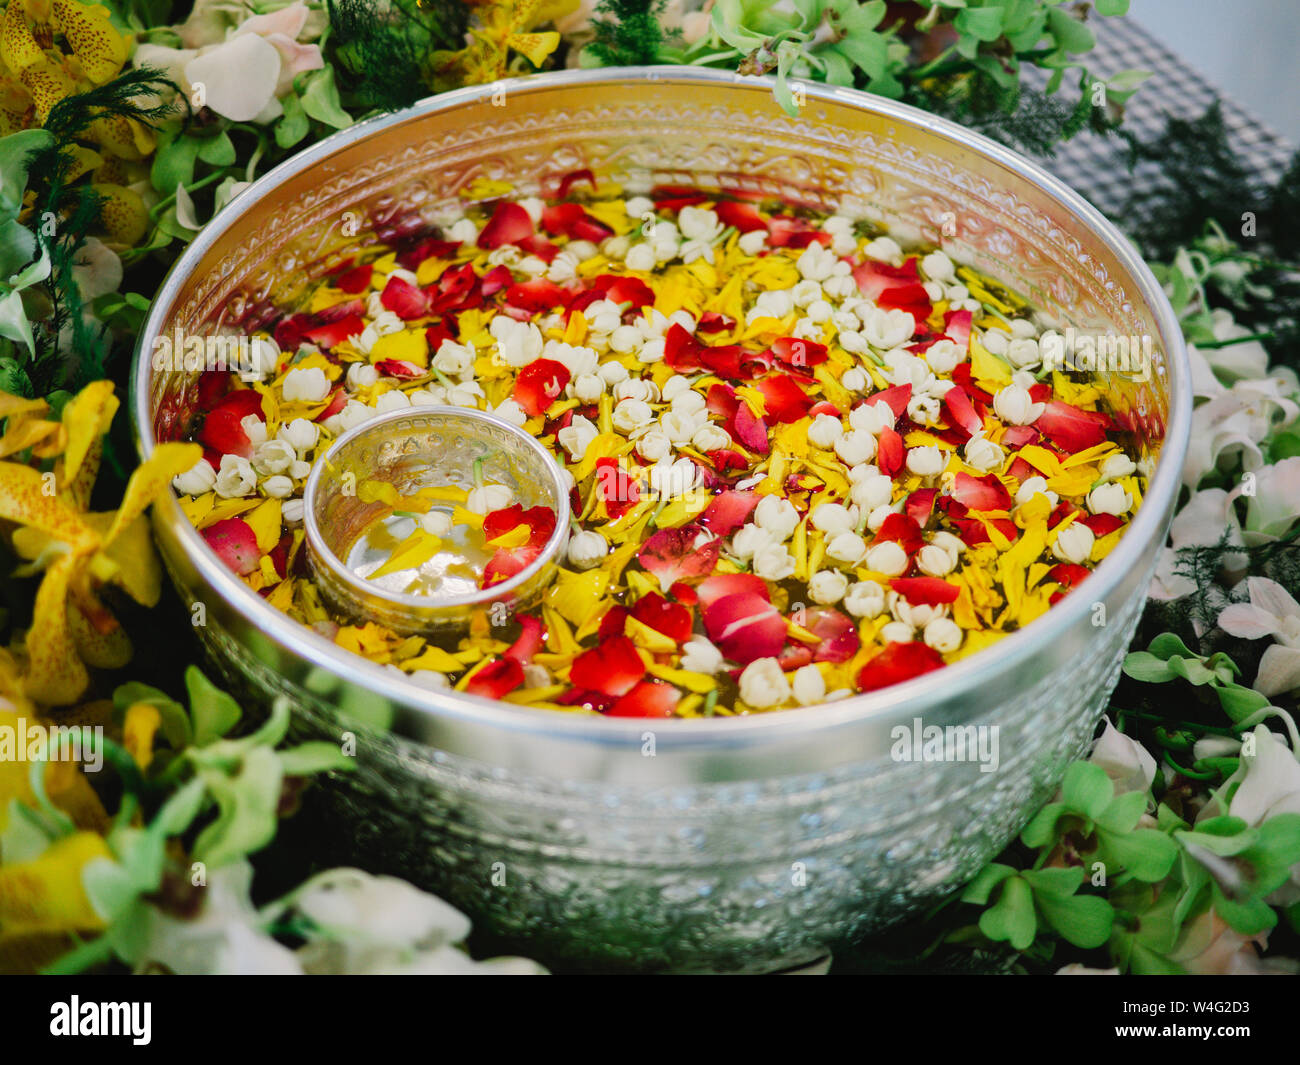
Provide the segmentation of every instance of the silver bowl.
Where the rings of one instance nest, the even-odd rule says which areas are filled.
[[[430,692],[348,653],[269,607],[219,562],[170,497],[154,507],[157,541],[181,596],[207,604],[201,639],[228,679],[255,701],[288,694],[301,734],[358,734],[357,771],[331,779],[318,797],[333,829],[316,834],[320,858],[403,875],[446,896],[497,938],[556,965],[594,969],[763,971],[801,963],[882,927],[961,885],[1006,844],[1086,747],[1116,679],[1171,517],[1191,420],[1189,373],[1180,330],[1162,291],[1131,245],[1082,198],[1016,153],[937,117],[852,90],[809,85],[797,119],[781,112],[766,81],[690,67],[558,72],[450,93],[333,135],[290,159],[239,196],[190,245],[155,298],[137,353],[132,407],[142,455],[177,431],[178,415],[194,404],[195,374],[153,371],[149,357],[155,335],[249,332],[356,232],[390,237],[455,215],[458,194],[477,179],[507,179],[523,194],[553,193],[562,174],[586,167],[634,192],[661,183],[747,190],[883,222],[897,234],[942,245],[956,259],[1006,282],[1062,326],[1155,339],[1150,380],[1107,377],[1107,390],[1153,473],[1144,502],[1120,544],[1078,591],[986,652],[888,689],[819,707],[731,720],[638,721],[538,711],[448,692]],[[1001,759],[993,773],[976,761],[912,762],[891,758],[894,729],[924,726],[997,726]]]

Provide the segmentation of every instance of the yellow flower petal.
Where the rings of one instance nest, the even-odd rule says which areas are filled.
[[[111,80],[120,70],[127,58],[127,43],[110,22],[108,9],[99,5],[87,5],[75,0],[53,0],[53,12],[57,25],[69,43],[87,78],[97,85]]]
[[[6,936],[32,932],[96,931],[103,927],[103,920],[94,910],[82,884],[82,874],[88,864],[98,859],[111,860],[106,840],[94,833],[80,832],[55,842],[40,856],[30,861],[0,867],[0,933]]]
[[[119,406],[112,380],[93,381],[64,406],[62,421],[68,432],[68,442],[64,455],[64,478],[75,479],[93,444],[106,433]]]

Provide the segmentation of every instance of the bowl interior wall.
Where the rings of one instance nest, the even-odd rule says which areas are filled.
[[[483,98],[465,107],[391,121],[364,142],[341,146],[255,203],[213,245],[169,309],[166,334],[251,333],[301,296],[308,285],[357,242],[412,233],[454,220],[485,182],[508,182],[520,195],[553,195],[563,174],[585,169],[636,194],[664,184],[735,190],[880,221],[904,244],[917,241],[941,245],[956,259],[1009,285],[1062,329],[1156,339],[1149,381],[1110,375],[1103,383],[1115,407],[1132,427],[1138,450],[1155,459],[1168,415],[1167,371],[1153,311],[1123,284],[1127,273],[1112,252],[1048,195],[1002,165],[925,127],[866,112],[844,101],[811,98],[797,119],[784,115],[762,83],[736,93],[631,76],[626,84],[525,86]],[[195,374],[156,372],[151,385],[157,438],[167,439],[193,399]]]

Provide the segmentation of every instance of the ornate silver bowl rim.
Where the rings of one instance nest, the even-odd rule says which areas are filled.
[[[707,757],[758,747],[773,751],[786,741],[806,742],[848,727],[899,718],[910,706],[938,706],[954,693],[971,691],[1031,660],[1037,649],[1063,639],[1073,627],[1084,625],[1094,601],[1106,599],[1123,581],[1150,542],[1160,539],[1181,483],[1181,465],[1190,433],[1192,403],[1190,373],[1177,319],[1161,287],[1132,244],[1082,196],[1032,162],[992,140],[917,108],[847,88],[806,84],[807,107],[818,101],[839,102],[937,135],[987,158],[1059,202],[1102,242],[1137,282],[1133,298],[1150,306],[1165,354],[1170,401],[1161,454],[1140,509],[1119,543],[1088,578],[1088,595],[1070,594],[1029,625],[968,658],[891,687],[821,705],[735,718],[644,720],[544,711],[455,692],[431,692],[343,649],[270,606],[221,562],[186,520],[174,495],[159,501],[168,521],[183,523],[178,535],[201,579],[284,648],[353,681],[396,705],[394,731],[427,739],[433,720],[449,728],[488,729],[522,740],[587,743],[602,748],[635,748],[649,724],[653,726],[657,756]],[[132,412],[139,451],[147,457],[155,445],[149,383],[148,342],[160,332],[183,281],[232,222],[258,202],[276,197],[283,183],[325,162],[334,152],[420,114],[437,113],[489,102],[496,88],[491,84],[460,89],[424,100],[407,111],[372,118],[323,139],[274,168],[223,209],[194,239],[161,285],[140,335],[132,381]],[[739,82],[770,91],[773,81],[683,65],[558,71],[510,80],[510,94],[524,94],[557,86],[582,86],[598,94],[602,84],[670,82],[719,90]]]

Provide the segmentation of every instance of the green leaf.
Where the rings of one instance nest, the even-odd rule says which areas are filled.
[[[1215,673],[1202,662],[1196,659],[1173,657],[1168,660],[1167,666],[1172,674],[1196,686],[1212,683],[1218,679]]]
[[[1037,922],[1031,889],[1023,879],[1017,876],[1006,880],[996,904],[982,913],[978,923],[981,931],[991,940],[998,942],[1009,942],[1016,950],[1025,950],[1033,942],[1037,929]]]
[[[1082,867],[1075,866],[1066,868],[1052,867],[1022,872],[1021,876],[1030,886],[1036,897],[1047,896],[1066,898],[1074,895],[1081,885],[1085,875]]]
[[[271,748],[257,747],[247,753],[238,776],[230,777],[220,771],[206,770],[201,774],[218,806],[218,817],[200,833],[194,844],[194,857],[212,867],[217,867],[259,850],[272,840],[277,828],[282,779],[279,760]]]
[[[1232,722],[1239,723],[1249,718],[1258,711],[1271,704],[1267,697],[1252,689],[1236,684],[1217,687],[1215,691],[1222,709]]]
[[[297,95],[291,91],[280,100],[284,109],[284,114],[276,125],[274,134],[277,145],[285,149],[293,147],[309,133],[310,122]]]
[[[1114,798],[1100,816],[1096,819],[1099,826],[1111,832],[1126,833],[1133,831],[1146,811],[1147,797],[1146,792],[1128,792]]]
[[[1212,882],[1213,908],[1233,930],[1244,936],[1254,936],[1272,929],[1277,923],[1277,912],[1261,898],[1252,896],[1244,899],[1231,899],[1226,896],[1216,882]]]
[[[187,830],[201,811],[207,799],[206,789],[202,780],[197,777],[188,782],[167,800],[157,814],[151,827],[166,837],[178,836]]]
[[[1084,814],[1090,819],[1095,821],[1101,816],[1111,802],[1114,792],[1113,784],[1100,767],[1089,762],[1075,762],[1067,770],[1062,786],[1063,801],[1069,808]]]
[[[172,195],[179,184],[189,187],[194,181],[194,168],[202,143],[198,138],[181,134],[169,137],[165,135],[159,144],[151,169],[151,183],[156,191],[164,195]]]
[[[1115,74],[1106,80],[1106,89],[1108,98],[1118,103],[1124,103],[1137,92],[1141,85],[1153,75],[1152,71],[1140,69],[1129,69]]]
[[[342,108],[335,80],[333,68],[327,65],[314,72],[307,78],[305,87],[301,93],[301,104],[307,115],[337,129],[343,129],[353,124],[353,119]]]
[[[1145,883],[1156,883],[1165,880],[1179,855],[1179,847],[1172,839],[1155,828],[1137,830],[1130,833],[1098,832],[1107,861],[1116,863],[1119,868],[1132,877]]]
[[[1124,660],[1123,671],[1127,676],[1144,683],[1163,683],[1173,679],[1175,675],[1166,661],[1147,651],[1136,651],[1128,654]]]
[[[1074,54],[1087,52],[1095,47],[1095,38],[1091,30],[1085,23],[1058,7],[1051,7],[1046,11],[1048,27],[1059,44],[1065,51]]]
[[[1067,942],[1084,949],[1091,949],[1103,945],[1110,937],[1114,920],[1114,909],[1108,901],[1096,896],[1078,895],[1067,898],[1040,894],[1035,896],[1039,908],[1047,924],[1059,933]]]
[[[958,32],[984,42],[991,42],[996,40],[1002,35],[1004,14],[1000,8],[994,7],[966,8],[959,11],[954,20],[954,25]]]
[[[53,142],[53,135],[44,129],[32,129],[19,131],[0,138],[0,218],[7,220],[16,219],[22,208],[30,166],[30,158],[33,152],[49,147]]]
[[[981,905],[986,904],[993,888],[1017,872],[1012,866],[995,863],[991,863],[983,868],[965,889],[961,896],[961,901]]]
[[[1041,809],[1024,828],[1021,834],[1021,840],[1026,846],[1037,849],[1046,846],[1054,841],[1057,821],[1068,812],[1064,803],[1051,803]]]
[[[1175,633],[1165,632],[1154,637],[1148,647],[1150,653],[1163,660],[1167,660],[1172,657],[1193,658],[1200,658],[1192,650],[1188,648]]]
[[[138,682],[129,682],[117,687],[113,693],[113,702],[119,723],[123,714],[134,704],[143,703],[153,706],[160,715],[162,732],[172,748],[179,751],[191,744],[192,736],[189,717],[182,706],[158,689]]]
[[[1095,0],[1095,6],[1098,13],[1103,16],[1121,16],[1128,13],[1130,0]]]
[[[185,678],[190,701],[190,709],[193,726],[193,744],[200,747],[215,741],[224,736],[242,718],[242,712],[238,704],[231,696],[215,687],[197,667],[191,665],[186,671]]]
[[[237,160],[236,150],[228,132],[223,130],[215,137],[205,139],[201,142],[198,152],[198,157],[211,165],[221,167],[233,165]]]
[[[884,75],[888,60],[888,40],[878,33],[867,32],[859,34],[847,36],[836,44],[835,51],[846,57],[872,80],[878,79]]]
[[[331,770],[347,770],[355,767],[354,759],[344,754],[337,745],[324,741],[313,741],[285,751],[278,753],[282,771],[285,776],[303,776]]]

